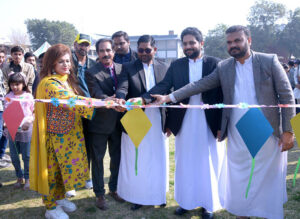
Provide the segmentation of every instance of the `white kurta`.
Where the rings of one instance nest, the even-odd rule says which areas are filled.
[[[271,136],[256,155],[255,160],[255,166],[251,185],[247,200],[245,196],[251,170],[252,159],[251,155],[237,130],[235,125],[239,120],[247,111],[247,109],[233,109],[230,119],[228,130],[227,170],[226,190],[224,200],[224,207],[231,213],[240,216],[253,216],[262,217],[270,219],[280,219],[284,217],[283,204],[287,201],[286,186],[286,174],[287,152],[280,152],[278,145],[278,138]],[[243,65],[237,62],[236,69],[236,76],[233,105],[241,102],[245,102],[249,104],[257,104],[252,65],[252,58],[250,57]]]
[[[223,180],[219,177],[220,167],[223,162],[225,153],[225,144],[217,143],[207,123],[204,110],[196,109],[187,109],[183,121],[182,126],[175,140],[175,163],[176,167],[175,172],[175,199],[182,208],[189,210],[199,207],[203,207],[210,211],[215,211],[222,208],[219,200],[218,187],[218,182],[224,184]],[[195,62],[190,59],[189,66],[189,76],[190,82],[196,81],[202,78],[202,59],[199,59]],[[192,105],[199,105],[202,100],[201,94],[190,97],[189,104]]]
[[[166,194],[168,186],[168,148],[166,144],[166,138],[162,130],[160,109],[145,109],[145,112],[152,124],[151,128],[138,147],[138,153],[137,176],[135,173],[135,155],[136,157],[135,147],[128,135],[122,132],[121,145],[121,157],[118,180],[118,188],[117,190],[120,197],[129,202],[144,205],[160,205],[166,203]],[[155,84],[155,79],[153,69],[153,65],[148,66],[144,64],[147,91],[151,89]]]

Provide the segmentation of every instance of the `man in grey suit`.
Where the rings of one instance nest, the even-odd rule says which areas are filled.
[[[293,147],[294,137],[291,125],[290,120],[295,114],[295,108],[262,108],[262,112],[270,123],[274,130],[273,134],[266,142],[255,157],[256,162],[253,175],[253,179],[248,198],[245,198],[245,192],[247,187],[252,158],[235,125],[246,112],[247,109],[224,109],[222,117],[221,134],[221,140],[228,136],[227,167],[225,168],[226,182],[224,193],[221,198],[225,209],[241,218],[253,216],[268,218],[284,218],[283,204],[287,201],[285,178],[286,177],[287,155],[287,151]],[[250,32],[246,27],[240,26],[232,26],[226,30],[227,49],[232,58],[227,59],[219,63],[215,71],[208,76],[198,81],[191,83],[167,96],[155,95],[156,103],[171,102],[177,102],[195,94],[203,92],[221,85],[224,97],[224,104],[237,104],[241,102],[245,102],[249,104],[269,105],[284,104],[294,104],[294,99],[292,90],[288,79],[276,55],[270,54],[258,53],[250,50],[251,42]]]
[[[109,153],[111,159],[110,164],[110,170],[111,174],[109,184],[110,195],[118,202],[124,202],[117,194],[117,184],[120,159],[121,130],[119,121],[121,116],[121,114],[112,109],[97,109],[94,118],[88,123],[88,130],[90,138],[92,166],[92,173],[93,189],[97,198],[96,205],[99,209],[104,210],[108,209],[104,196],[105,193],[103,175],[103,160],[106,150],[107,145],[108,143]],[[96,49],[99,58],[99,62],[91,68],[86,71],[86,79],[91,97],[101,99],[109,99],[114,97],[118,83],[117,78],[121,71],[122,65],[113,62],[114,53],[112,47],[112,41],[109,39],[99,39],[96,44]]]

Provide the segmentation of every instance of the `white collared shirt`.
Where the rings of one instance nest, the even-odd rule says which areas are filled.
[[[202,70],[203,60],[204,59],[200,58],[195,61],[193,59],[189,59],[189,83],[190,83],[200,80],[202,77]]]
[[[241,62],[236,61],[235,69],[236,69],[235,89],[234,96],[234,103],[232,104],[238,104],[241,102],[246,102],[249,104],[256,104],[249,100],[257,100],[256,96],[254,79],[253,70],[252,60],[252,56],[249,57],[249,58],[245,60],[244,64],[239,63]],[[250,101],[249,103],[247,102]]]
[[[155,84],[155,80],[154,71],[153,64],[148,65],[148,64],[143,63],[144,73],[145,71],[146,86],[146,90],[148,91],[153,87],[154,87],[156,83]]]
[[[191,83],[200,80],[202,77],[203,59],[202,57],[200,58],[195,60],[191,59],[189,59],[189,83]],[[172,93],[169,96],[169,97],[173,103],[175,103],[177,102],[176,99]]]

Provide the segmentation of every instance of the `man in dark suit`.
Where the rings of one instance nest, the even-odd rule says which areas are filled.
[[[133,61],[135,61],[138,57],[137,53],[130,48],[130,43],[129,38],[127,33],[123,31],[117,31],[119,32],[115,32],[112,36],[114,51],[115,51],[114,62],[122,64]]]
[[[180,109],[170,108],[168,111],[166,126],[176,137],[175,142],[175,157],[176,161],[175,180],[175,200],[179,203],[180,207],[176,209],[175,214],[182,215],[188,210],[201,206],[203,207],[202,214],[203,218],[208,218],[212,217],[212,211],[219,210],[221,207],[218,197],[218,187],[213,185],[218,179],[215,175],[211,174],[212,170],[218,169],[217,164],[222,154],[216,150],[216,143],[217,133],[220,129],[221,113],[221,109],[206,110],[204,115],[203,110],[189,109]],[[148,104],[152,100],[150,94],[159,94],[164,93],[171,89],[177,90],[189,83],[210,74],[215,69],[219,59],[212,57],[203,55],[201,51],[203,44],[203,40],[202,33],[196,28],[189,27],[182,31],[181,37],[184,53],[186,57],[178,59],[171,64],[164,79],[147,93],[141,96]],[[193,104],[197,105],[203,102],[207,104],[222,103],[222,92],[220,87],[215,89],[193,97],[184,99],[182,104]],[[208,156],[216,161],[213,165],[209,163]],[[224,147],[220,147],[219,150],[224,150]],[[197,130],[193,134],[191,130]]]
[[[118,194],[125,200],[134,204],[130,210],[136,210],[145,205],[166,205],[167,180],[168,148],[165,142],[165,137],[163,132],[164,128],[165,115],[164,110],[156,109],[145,109],[145,112],[152,124],[150,129],[139,146],[138,159],[138,170],[135,175],[135,156],[136,154],[135,147],[127,134],[122,132],[121,154],[121,158],[118,185]],[[136,61],[124,64],[120,78],[119,86],[116,93],[116,97],[122,99],[121,103],[125,104],[125,99],[139,97],[161,81],[164,77],[168,67],[165,63],[154,58],[156,51],[155,42],[152,36],[144,35],[138,39],[138,58]],[[152,182],[155,178],[155,183]]]
[[[120,202],[124,201],[117,195],[117,185],[120,157],[120,149],[121,131],[119,122],[121,114],[112,109],[97,109],[94,118],[89,124],[88,128],[92,149],[91,157],[92,159],[92,173],[93,189],[97,198],[96,205],[99,209],[104,210],[108,209],[104,196],[105,192],[104,188],[103,171],[103,160],[106,150],[106,146],[108,143],[109,152],[111,160],[110,165],[111,176],[110,177],[109,184],[110,194],[116,201]],[[113,62],[114,53],[112,47],[112,41],[109,39],[99,39],[96,44],[96,49],[99,58],[99,62],[91,68],[86,71],[86,78],[91,97],[99,99],[109,99],[114,97],[116,88],[117,88],[118,84],[117,78],[121,71],[122,67],[121,65]]]

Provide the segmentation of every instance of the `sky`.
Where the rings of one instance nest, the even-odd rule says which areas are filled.
[[[216,25],[222,23],[229,25],[241,24],[246,26],[250,7],[255,4],[255,0],[173,0],[83,0],[81,1],[75,0],[0,0],[1,9],[0,12],[0,37],[6,37],[10,35],[12,31],[27,32],[24,22],[27,19],[43,19],[65,21],[74,24],[79,32],[90,34],[99,34],[110,35],[119,30],[125,31],[131,36],[144,34],[157,35],[167,35],[169,30],[174,30],[175,34],[180,34],[185,27],[192,26],[199,28],[205,34],[211,29],[215,28]],[[300,0],[272,0],[275,2],[284,4],[288,10],[294,10],[296,7],[300,7]]]

